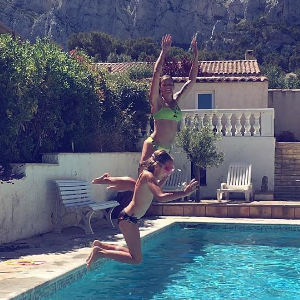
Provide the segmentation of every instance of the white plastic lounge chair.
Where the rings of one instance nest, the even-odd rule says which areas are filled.
[[[217,190],[217,198],[220,203],[223,193],[228,201],[230,192],[240,192],[245,193],[245,198],[248,203],[251,197],[253,200],[253,190],[251,180],[251,171],[252,165],[241,163],[236,163],[231,165],[230,163],[227,178],[227,183],[221,183],[221,188]]]
[[[183,191],[187,183],[187,176],[185,171],[179,169],[175,169],[175,170],[168,180],[163,188],[163,191],[166,192]],[[181,198],[182,202],[184,199],[185,198]]]

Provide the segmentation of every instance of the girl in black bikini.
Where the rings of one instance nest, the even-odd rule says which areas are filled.
[[[89,268],[98,258],[110,258],[123,263],[134,264],[140,264],[142,261],[142,256],[140,235],[138,221],[146,212],[150,205],[154,197],[161,202],[166,202],[188,196],[197,188],[198,182],[193,179],[186,187],[184,191],[176,192],[164,193],[161,188],[174,169],[174,164],[173,159],[168,152],[161,150],[156,150],[150,158],[145,161],[142,165],[144,169],[141,173],[135,185],[133,197],[129,204],[120,214],[118,219],[119,227],[125,239],[128,248],[103,243],[98,240],[94,241],[92,250],[86,262]]]

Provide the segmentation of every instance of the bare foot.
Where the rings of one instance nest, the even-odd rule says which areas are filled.
[[[106,180],[111,176],[107,173],[104,173],[101,177],[95,178],[92,182],[92,184],[107,184]]]
[[[106,257],[105,256],[105,254],[103,249],[99,247],[98,248],[97,246],[93,248],[91,254],[86,263],[87,264],[87,268],[90,268],[92,264],[93,264],[100,258]]]
[[[101,248],[105,248],[103,244],[98,240],[94,240],[93,244],[92,245],[92,249],[87,259],[86,260],[87,263],[89,261],[91,256],[92,256],[93,250],[94,247],[96,246]]]

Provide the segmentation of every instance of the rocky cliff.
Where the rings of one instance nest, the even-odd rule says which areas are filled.
[[[159,40],[164,33],[172,33],[174,42],[182,44],[189,43],[193,34],[199,30],[199,38],[202,42],[215,39],[216,34],[228,31],[236,24],[245,21],[254,21],[263,16],[268,24],[282,22],[291,25],[300,25],[300,0],[294,0],[41,0],[0,0],[0,20],[5,24],[17,32],[24,38],[34,41],[37,36],[47,36],[59,43],[65,45],[69,35],[76,32],[102,31],[122,38],[150,36]]]

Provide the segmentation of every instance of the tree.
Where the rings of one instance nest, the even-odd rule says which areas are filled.
[[[266,76],[268,78],[269,82],[269,88],[272,89],[280,89],[284,88],[285,83],[285,79],[284,74],[281,68],[276,66],[268,65],[262,67],[262,74]]]
[[[211,125],[206,121],[201,127],[196,116],[191,123],[189,118],[184,128],[177,134],[176,139],[176,145],[180,147],[184,150],[186,154],[188,159],[194,163],[195,167],[196,180],[199,182],[199,188],[196,193],[196,202],[200,202],[200,169],[202,169],[220,165],[224,159],[224,152],[219,152],[216,145],[216,141],[220,138],[212,129]]]
[[[72,50],[77,49],[84,50],[89,56],[94,57],[95,61],[98,62],[102,61],[102,62],[106,61],[108,56],[111,52],[115,52],[118,54],[120,54],[122,50],[120,47],[120,43],[118,39],[108,34],[101,32],[94,32],[96,31],[88,33],[75,33],[71,35],[67,43],[68,50]]]
[[[160,49],[158,44],[153,38],[149,37],[141,37],[143,38],[138,38],[134,40],[133,39],[127,40],[125,42],[125,46],[127,54],[131,56],[133,60],[137,60],[140,54],[144,52],[145,54],[149,56],[154,55],[152,56],[157,57]]]

